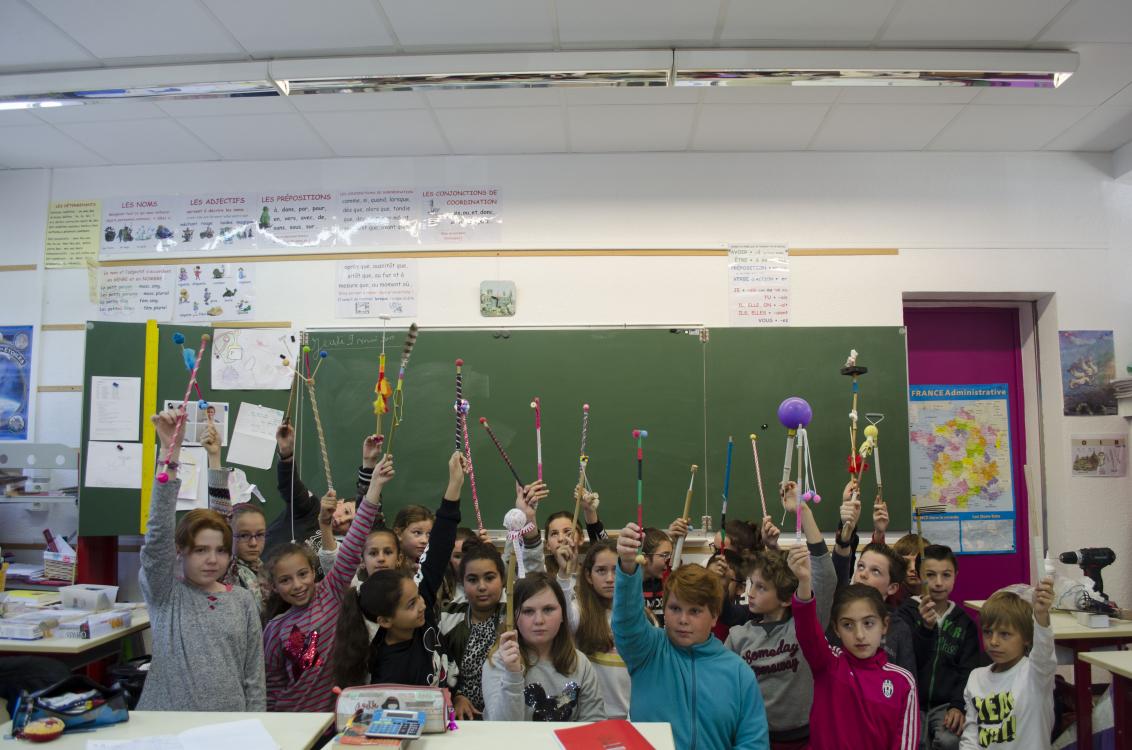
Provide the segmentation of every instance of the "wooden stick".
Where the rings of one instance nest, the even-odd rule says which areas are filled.
[[[514,611],[514,586],[516,566],[516,553],[513,548],[508,558],[506,573],[506,631],[513,630],[515,626]]]
[[[575,489],[575,506],[571,528],[573,530],[577,528],[579,513],[580,513],[582,496],[585,489],[585,475],[588,462],[588,458],[586,454],[586,448],[588,428],[589,408],[589,404],[583,404],[583,416],[581,436],[581,446],[579,456],[579,467],[578,482]]]
[[[690,510],[693,494],[694,482],[698,466],[694,464],[691,467],[691,475],[686,495],[682,518],[689,519]],[[675,548],[672,565],[673,570],[679,567],[686,536],[678,538]]]

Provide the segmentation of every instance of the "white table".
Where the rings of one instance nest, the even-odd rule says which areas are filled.
[[[259,719],[270,734],[283,750],[308,750],[334,721],[334,713],[178,712],[131,711],[127,722],[94,730],[65,734],[57,740],[44,745],[52,750],[85,750],[87,740],[124,740],[161,735],[173,735],[192,728],[213,724],[252,719]],[[25,742],[16,743],[0,741],[0,746],[5,750],[40,746]],[[11,723],[7,722],[0,730],[0,736],[7,736],[11,731]]]
[[[1090,652],[1079,654],[1082,660],[1110,672],[1113,676],[1113,703],[1116,744],[1118,748],[1128,747],[1132,742],[1132,713],[1129,709],[1132,704],[1132,651],[1105,651],[1103,652]]]
[[[122,639],[151,627],[148,613],[143,607],[132,610],[131,626],[90,639],[68,638],[45,638],[34,640],[0,639],[0,655],[37,655],[57,658],[72,669],[115,655],[120,652]]]
[[[506,747],[521,747],[532,748],[557,747],[553,730],[581,726],[576,723],[542,722],[479,722],[458,722],[459,730],[442,734],[426,734],[411,743],[412,750],[499,750]],[[670,725],[666,723],[633,723],[635,727],[646,740],[658,750],[676,750]],[[332,748],[352,747],[333,743]]]

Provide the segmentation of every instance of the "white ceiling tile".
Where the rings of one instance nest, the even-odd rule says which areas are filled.
[[[963,109],[962,105],[847,105],[838,103],[825,119],[819,132],[810,145],[811,150],[898,151],[907,150],[921,150]]]
[[[1117,106],[1132,107],[1132,85],[1129,85],[1105,102],[1105,106]]]
[[[950,0],[946,3],[935,0],[904,0],[896,12],[884,34],[883,42],[887,45],[909,42],[932,41],[967,46],[979,41],[1026,43],[1033,39],[1070,0]]]
[[[454,153],[459,154],[558,153],[567,151],[563,111],[561,107],[524,107],[518,108],[445,109],[435,111]]]
[[[309,113],[305,117],[319,132],[339,156],[402,156],[448,154],[449,150],[428,110],[390,110],[383,111],[325,112]]]
[[[86,0],[26,0],[51,21],[102,60],[127,60],[131,58],[186,59],[244,56],[244,52],[206,9],[197,3],[178,0],[107,0],[103,2],[90,2]]]
[[[148,119],[150,120],[75,123],[59,124],[58,128],[93,151],[105,157],[115,164],[164,163],[217,160],[218,155],[203,144],[174,121],[167,119]]]
[[[300,114],[276,115],[269,114],[214,117],[191,117],[178,120],[182,125],[225,159],[234,160],[300,159],[307,158],[329,157],[334,155]]]
[[[691,2],[684,0],[622,0],[612,3],[605,0],[571,0],[557,3],[558,28],[562,44],[633,43],[657,42],[680,43],[707,43],[713,40],[720,0]]]
[[[230,116],[264,114],[288,114],[295,113],[288,97],[269,95],[267,96],[248,96],[212,99],[191,99],[162,101],[157,104],[167,115],[175,117]]]
[[[350,93],[293,95],[287,98],[295,108],[304,112],[353,111],[364,110],[424,109],[428,106],[423,94],[415,91],[390,91],[374,93]]]
[[[687,87],[687,90],[696,90],[701,92],[703,102],[713,104],[814,104],[831,103],[838,99],[841,89],[834,87],[808,86],[799,87],[785,86],[739,86]]]
[[[562,103],[560,89],[550,88],[523,88],[517,89],[446,90],[425,92],[424,96],[433,108],[488,107],[558,106]]]
[[[1118,107],[1106,105],[1093,111],[1047,145],[1047,150],[1096,151],[1105,152],[1115,150],[1132,140],[1132,107]]]
[[[968,105],[927,148],[931,150],[968,151],[1020,151],[1040,149],[1091,111],[1090,107],[1024,106],[980,106]]]
[[[1078,70],[1057,89],[1013,89],[992,87],[979,89],[979,93],[972,103],[979,104],[1020,104],[1080,106],[1101,104],[1132,83],[1132,45],[1105,44],[1101,45],[1081,45],[1074,49],[1081,55]]]
[[[553,14],[549,0],[480,0],[474,3],[463,0],[381,0],[381,4],[393,26],[393,30],[403,47],[447,47],[458,48],[485,47],[491,45],[519,45],[527,48],[552,45],[554,41],[553,26]]]
[[[37,117],[28,110],[0,110],[0,127],[15,125],[35,125],[42,124],[43,121]]]
[[[678,105],[632,105],[580,106],[568,108],[571,151],[582,152],[681,151],[687,148],[696,110],[694,104]]]
[[[0,133],[0,163],[12,168],[32,168],[106,165],[105,160],[46,123],[38,125],[5,127]]]
[[[704,104],[701,108],[692,148],[701,151],[791,150],[804,149],[818,127],[828,109],[828,105],[818,104],[788,105],[734,105]]]
[[[838,43],[865,42],[872,40],[893,6],[895,0],[798,0],[783,2],[779,0],[733,0],[728,4],[726,19],[721,36],[722,42],[754,41],[787,43],[801,41]]]
[[[922,104],[966,104],[977,96],[980,88],[959,86],[949,87],[879,86],[859,86],[841,88],[837,100],[839,104],[899,104],[903,105]]]
[[[165,114],[155,103],[142,101],[111,101],[109,102],[95,102],[81,105],[49,108],[39,108],[34,111],[36,116],[42,120],[53,123],[88,122],[157,118],[165,118]]]
[[[28,70],[64,69],[97,65],[97,60],[72,39],[24,3],[9,0],[0,4],[0,73]]]
[[[307,0],[203,0],[221,22],[225,25],[248,52],[257,57],[279,57],[324,54],[342,55],[386,51],[394,47],[394,41],[388,32],[377,9],[371,0],[335,0],[331,2],[311,2]]]
[[[693,104],[699,101],[699,95],[695,87],[618,87],[596,87],[568,88],[564,90],[565,101],[568,106],[589,105],[623,105]]]
[[[1132,4],[1125,0],[1076,0],[1043,34],[1040,41],[1069,44],[1087,42],[1132,43]]]

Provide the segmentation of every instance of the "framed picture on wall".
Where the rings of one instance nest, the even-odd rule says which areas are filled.
[[[514,281],[500,280],[481,281],[480,290],[480,312],[482,317],[511,317],[515,315],[516,307],[516,287]]]

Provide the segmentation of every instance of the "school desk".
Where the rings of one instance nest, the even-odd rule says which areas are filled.
[[[411,743],[412,750],[498,750],[504,747],[557,747],[553,730],[580,726],[575,723],[541,722],[469,722],[458,722],[459,729],[442,734],[426,734]],[[634,726],[643,737],[658,750],[674,750],[675,746],[669,723],[635,723]],[[333,748],[344,748],[351,747],[335,742]]]
[[[1127,651],[1082,652],[1081,659],[1111,673],[1113,677],[1113,700],[1115,739],[1115,747],[1122,748],[1132,746],[1132,727],[1129,722],[1132,718],[1132,652]]]
[[[73,670],[106,658],[116,656],[120,653],[123,639],[150,627],[148,612],[143,607],[132,610],[132,620],[130,626],[90,639],[64,638],[45,638],[34,640],[0,639],[0,656],[23,655],[47,656],[57,659]]]
[[[1079,623],[1071,613],[1055,609],[1050,613],[1051,625],[1056,645],[1071,648],[1074,657],[1073,664],[1078,747],[1092,747],[1092,711],[1093,705],[1091,689],[1092,676],[1090,663],[1082,657],[1088,651],[1099,648],[1123,646],[1132,642],[1132,621],[1111,619],[1109,628],[1090,628]],[[985,600],[963,601],[966,607],[979,611]]]
[[[183,731],[207,725],[252,719],[258,719],[282,750],[308,750],[334,721],[334,713],[205,712],[143,711],[131,711],[127,722],[91,730],[64,734],[59,739],[43,745],[54,750],[85,750],[88,740],[126,740],[163,735],[175,735]],[[27,742],[5,742],[0,739],[0,748],[8,749],[40,747]],[[11,731],[11,721],[0,727],[0,737],[7,737]]]

